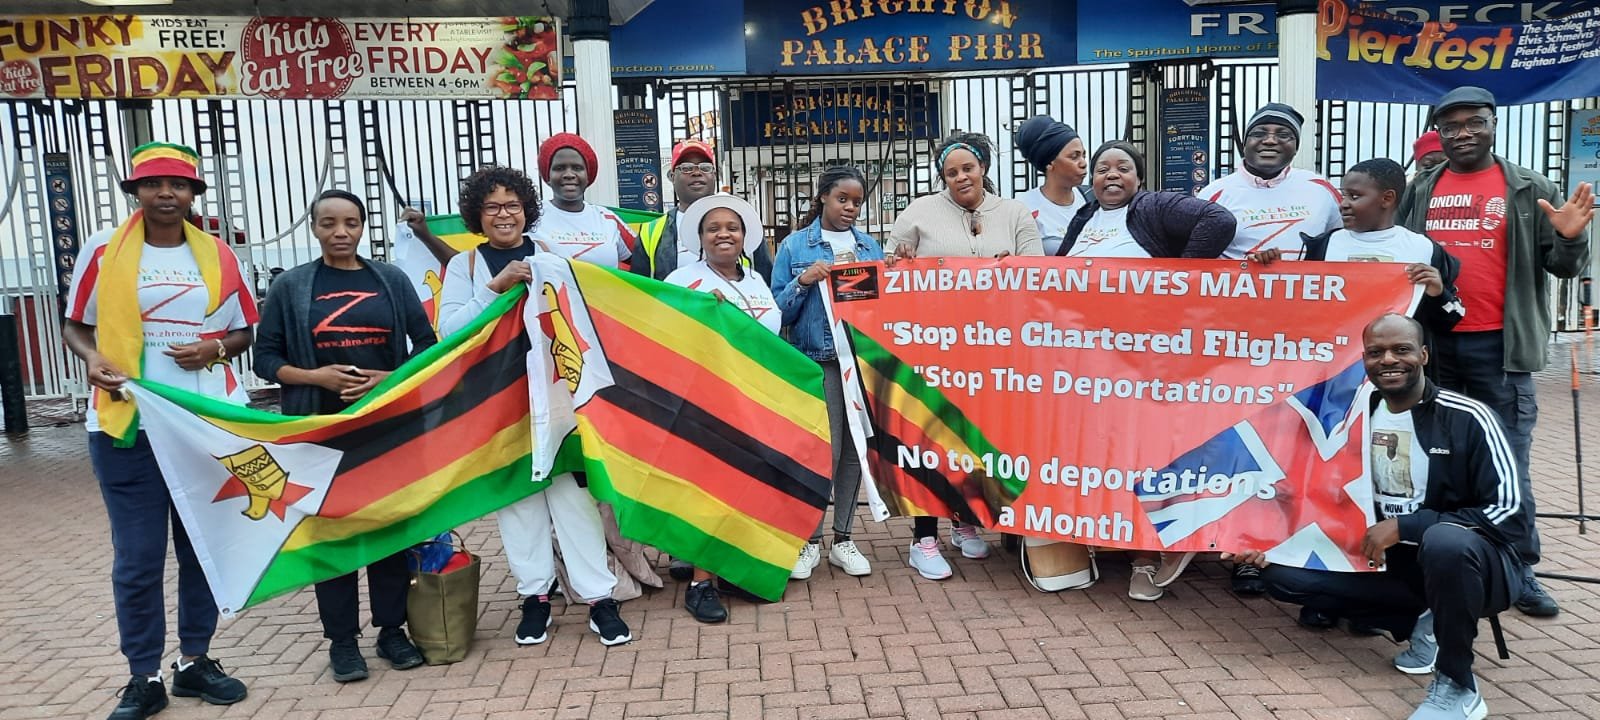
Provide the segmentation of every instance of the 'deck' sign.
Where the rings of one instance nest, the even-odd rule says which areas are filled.
[[[1073,4],[1038,0],[780,0],[746,4],[747,71],[752,74],[828,74],[906,70],[987,70],[1074,64],[1076,57]]]

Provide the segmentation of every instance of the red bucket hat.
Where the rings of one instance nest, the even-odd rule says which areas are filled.
[[[198,173],[199,155],[192,149],[186,146],[168,143],[154,142],[135,147],[130,156],[131,172],[120,184],[122,191],[135,195],[139,181],[153,177],[176,177],[186,179],[192,183],[196,194],[205,193],[206,185]]]

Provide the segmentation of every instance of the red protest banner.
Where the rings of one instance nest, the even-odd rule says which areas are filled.
[[[1371,516],[1371,486],[1363,480],[1362,410],[1354,401],[1363,380],[1361,330],[1385,312],[1408,312],[1417,293],[1398,263],[1279,263],[1270,268],[1230,261],[1009,258],[998,261],[948,258],[840,266],[834,269],[830,300],[857,361],[845,367],[858,381],[865,460],[879,495],[894,514],[949,516],[1009,532],[1122,548],[1198,551],[1268,550],[1274,562],[1348,567]]]

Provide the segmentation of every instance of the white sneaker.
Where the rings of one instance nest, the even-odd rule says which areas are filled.
[[[925,537],[910,545],[908,552],[908,563],[925,578],[933,580],[940,580],[948,578],[953,574],[949,564],[940,552],[937,539],[933,537]]]
[[[976,527],[969,525],[957,525],[952,523],[950,543],[960,548],[963,556],[970,559],[983,559],[988,557],[990,553],[990,547],[987,541],[981,538]]]
[[[872,570],[870,563],[851,540],[844,540],[833,543],[829,553],[829,563],[840,568],[848,575],[859,577],[869,575]]]
[[[800,551],[796,564],[791,573],[791,579],[800,580],[808,579],[820,562],[820,544],[815,542],[807,542]]]

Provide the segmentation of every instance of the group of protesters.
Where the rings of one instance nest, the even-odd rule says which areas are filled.
[[[457,209],[481,244],[459,253],[429,232],[419,212],[402,215],[446,269],[437,312],[439,334],[465,327],[500,295],[533,278],[528,258],[540,252],[612,267],[717,295],[820,364],[833,435],[833,507],[800,551],[791,578],[806,581],[825,557],[846,575],[870,575],[873,565],[850,538],[863,474],[845,420],[845,387],[820,286],[836,263],[930,257],[1231,258],[1267,264],[1301,260],[1394,262],[1425,292],[1416,314],[1376,318],[1362,336],[1373,418],[1370,442],[1411,442],[1409,477],[1427,479],[1398,489],[1373,476],[1378,518],[1360,549],[1383,572],[1347,574],[1271,566],[1257,550],[1232,556],[1231,590],[1300,604],[1304,626],[1389,634],[1406,645],[1395,667],[1435,679],[1413,718],[1482,718],[1487,711],[1470,667],[1477,622],[1513,606],[1531,616],[1554,616],[1560,609],[1532,575],[1540,553],[1528,469],[1537,405],[1531,374],[1543,368],[1550,327],[1549,277],[1575,277],[1585,264],[1593,195],[1586,185],[1565,198],[1549,179],[1495,155],[1496,105],[1488,91],[1466,86],[1444,96],[1432,111],[1430,132],[1417,141],[1414,178],[1392,159],[1375,158],[1353,165],[1337,188],[1313,172],[1294,167],[1304,118],[1290,106],[1269,103],[1250,117],[1242,142],[1243,167],[1193,194],[1149,191],[1144,155],[1121,139],[1090,147],[1072,127],[1048,117],[1027,118],[1012,130],[1017,149],[1044,179],[1017,199],[1001,197],[988,177],[997,152],[985,135],[959,131],[941,141],[931,159],[944,188],[905,207],[883,244],[857,226],[870,183],[856,167],[831,167],[818,176],[809,212],[773,254],[756,207],[719,189],[715,152],[696,140],[674,146],[668,167],[677,205],[636,234],[611,211],[584,199],[600,161],[584,139],[564,132],[540,143],[536,179],[513,167],[485,166],[461,182]],[[278,277],[259,311],[230,248],[187,223],[193,199],[205,189],[194,150],[153,143],[136,149],[123,188],[139,205],[127,222],[89,238],[76,265],[65,336],[94,385],[88,420],[90,456],[106,500],[115,551],[113,588],[122,648],[133,674],[111,718],[147,718],[168,704],[160,663],[166,645],[162,575],[169,532],[178,557],[179,660],[172,664],[171,694],[227,705],[245,698],[247,688],[207,655],[219,614],[144,434],[113,442],[100,424],[137,423],[115,398],[131,374],[237,403],[245,398],[228,362],[254,345],[254,372],[281,386],[281,412],[301,415],[339,413],[438,338],[409,279],[397,269],[357,254],[369,210],[355,194],[333,188],[315,198],[309,220],[322,255]],[[496,516],[521,603],[516,644],[547,641],[556,591],[589,607],[589,627],[606,646],[633,639],[618,603],[662,582],[638,545],[623,538],[578,475],[564,474]],[[377,655],[401,671],[425,661],[405,631],[408,563],[400,553],[366,567]],[[365,679],[357,575],[352,573],[315,586],[334,681]],[[1098,581],[1095,548],[1028,537],[1019,541],[1025,576],[1041,592],[1084,589]],[[935,517],[914,517],[906,561],[922,578],[938,581],[954,574],[944,546],[970,559],[987,558],[992,550],[980,527],[953,521],[943,539]],[[1135,552],[1128,596],[1155,602],[1195,558],[1193,553]],[[723,595],[741,590],[675,559],[669,575],[686,583],[683,607],[701,623],[729,617]],[[139,314],[99,307],[105,297],[134,302]],[[207,292],[172,294],[173,283]]]

